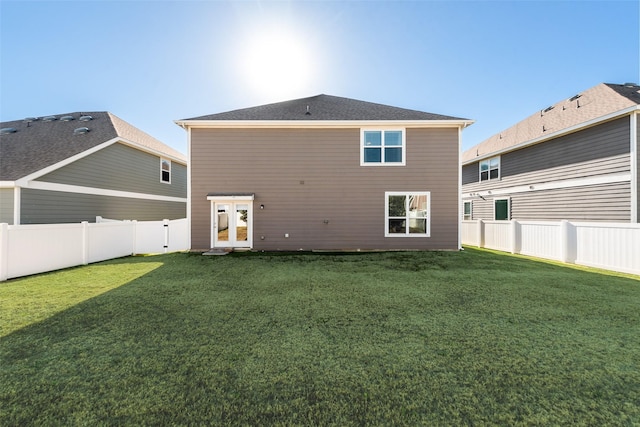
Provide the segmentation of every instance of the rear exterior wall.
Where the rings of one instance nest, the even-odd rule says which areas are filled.
[[[196,250],[209,248],[211,239],[211,202],[206,199],[208,193],[254,193],[253,249],[257,250],[458,249],[458,184],[459,162],[458,128],[406,129],[406,166],[360,166],[360,128],[344,129],[192,129],[190,146],[191,168],[191,248]],[[385,191],[431,191],[431,218],[430,237],[385,237]]]

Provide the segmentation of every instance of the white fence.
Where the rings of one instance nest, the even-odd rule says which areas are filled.
[[[19,225],[0,224],[0,281],[23,276],[34,274],[136,254],[173,252],[189,249],[187,219],[151,221],[140,222],[133,221],[67,224]]]
[[[536,221],[477,221],[462,221],[462,244],[481,247],[582,265],[640,275],[640,224],[622,223],[578,222],[562,221],[558,222]]]

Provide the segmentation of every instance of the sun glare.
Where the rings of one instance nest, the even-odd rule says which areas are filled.
[[[266,98],[285,98],[299,95],[305,91],[312,79],[313,70],[310,51],[303,41],[295,35],[282,30],[277,30],[255,35],[242,50],[242,68],[246,82],[252,92]]]

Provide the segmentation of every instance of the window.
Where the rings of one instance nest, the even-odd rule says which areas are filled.
[[[510,198],[503,198],[501,199],[494,199],[494,220],[510,220]]]
[[[463,220],[472,220],[472,201],[465,201],[463,204]]]
[[[500,157],[495,157],[490,159],[484,160],[480,162],[480,181],[499,179],[500,177]]]
[[[405,193],[391,192],[385,192],[385,237],[429,237],[430,233],[430,192],[409,192]]]
[[[161,159],[161,182],[166,183],[171,183],[171,160]]]
[[[361,165],[405,165],[405,138],[403,130],[362,130],[361,135]]]

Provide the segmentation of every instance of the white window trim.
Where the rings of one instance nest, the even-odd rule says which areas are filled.
[[[385,225],[384,223],[385,230],[385,237],[415,238],[421,238],[430,237],[431,213],[431,195],[430,191],[422,192],[412,192],[385,192]],[[395,233],[389,233],[389,196],[420,196],[423,195],[427,197],[427,203],[426,232],[425,234]]]
[[[493,157],[481,160],[478,165],[478,174],[479,182],[490,181],[497,181],[501,179],[501,156],[495,156]],[[498,159],[498,174],[497,178],[491,178],[491,168],[490,164],[493,159]],[[487,162],[489,165],[489,169],[487,170],[488,174],[488,179],[483,181],[482,178],[482,170],[481,166],[483,162]]]
[[[160,158],[160,182],[164,184],[171,184],[172,172],[172,162],[170,159],[164,158]],[[168,169],[169,175],[169,180],[167,181],[163,180],[163,171],[164,173],[163,167],[163,163],[166,162],[169,164],[169,171]]]
[[[463,216],[463,220],[472,220],[473,218],[473,201],[471,200],[466,200],[468,201],[463,201],[463,211],[462,209]],[[468,202],[470,206],[470,210],[469,214],[470,218],[469,219],[465,219],[465,214],[464,205]]]
[[[510,221],[511,219],[511,202],[510,197],[498,197],[493,199],[492,211],[493,211],[492,219],[495,221]],[[496,201],[500,201],[498,200],[506,200],[507,202],[507,219],[505,220],[497,220],[496,217]]]
[[[360,129],[360,166],[372,166],[376,167],[385,166],[406,166],[406,128],[386,127],[365,127]],[[402,135],[402,162],[391,162],[387,163],[383,161],[379,163],[367,162],[364,161],[364,135],[365,131],[379,131],[383,133],[386,131],[399,131]],[[383,137],[381,149],[381,158],[384,159],[384,139]]]

